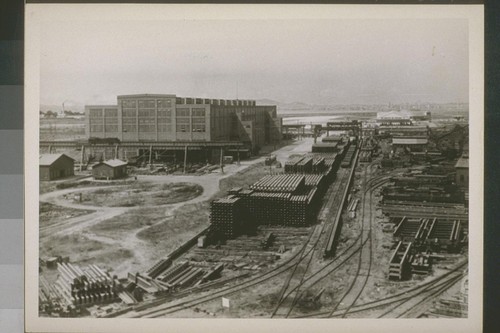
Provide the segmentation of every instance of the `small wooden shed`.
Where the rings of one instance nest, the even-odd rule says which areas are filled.
[[[66,177],[74,175],[74,159],[64,154],[41,154],[39,161],[39,166],[40,180],[52,180]]]
[[[95,179],[105,179],[109,180],[112,179],[116,179],[126,177],[127,173],[127,162],[122,161],[118,159],[112,159],[95,164],[92,168],[92,174]]]

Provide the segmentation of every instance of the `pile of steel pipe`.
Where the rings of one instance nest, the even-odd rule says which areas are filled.
[[[58,263],[59,278],[55,285],[61,297],[67,301],[67,303],[74,305],[89,305],[113,300],[117,297],[114,291],[115,282],[109,275],[105,273],[98,267],[94,265],[89,265],[85,271],[80,268],[71,264]]]

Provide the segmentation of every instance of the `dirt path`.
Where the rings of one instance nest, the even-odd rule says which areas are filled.
[[[203,187],[203,193],[197,197],[186,201],[170,204],[150,206],[141,206],[140,208],[154,207],[154,209],[163,209],[165,217],[151,225],[147,225],[132,231],[124,237],[116,238],[109,237],[89,231],[90,227],[102,222],[119,216],[139,207],[107,207],[83,204],[64,198],[67,194],[71,198],[72,194],[92,191],[100,189],[127,188],[128,185],[119,185],[99,186],[65,189],[41,194],[39,200],[60,206],[74,209],[95,210],[94,213],[74,217],[53,225],[40,228],[40,238],[49,241],[48,237],[56,235],[69,235],[78,233],[89,239],[112,246],[117,246],[130,250],[134,253],[134,264],[148,263],[151,259],[151,253],[155,246],[137,237],[139,233],[155,225],[164,223],[173,218],[175,210],[185,205],[204,202],[211,199],[220,189],[220,181],[265,160],[263,156],[255,159],[225,166],[223,174],[218,170],[212,173],[201,175],[137,175],[138,183],[164,184],[169,183],[188,183],[197,184]],[[310,150],[313,139],[306,139],[281,148],[273,153],[283,165],[290,154],[299,154]],[[117,263],[116,271],[127,271],[128,263]]]

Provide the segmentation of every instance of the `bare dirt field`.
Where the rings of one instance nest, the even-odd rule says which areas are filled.
[[[65,207],[55,205],[50,203],[42,202],[39,209],[39,218],[40,226],[44,227],[59,223],[65,219],[67,219],[75,217],[89,214],[94,212],[94,210],[84,210]]]
[[[203,192],[203,188],[199,185],[195,184],[179,183],[153,184],[149,183],[135,183],[131,185],[123,188],[106,188],[98,189],[93,191],[85,192],[84,198],[82,204],[86,205],[108,207],[131,207],[154,206],[177,203],[187,201],[199,196]]]

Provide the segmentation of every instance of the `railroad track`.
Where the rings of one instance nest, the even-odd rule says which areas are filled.
[[[300,250],[291,258],[286,262],[279,266],[267,272],[235,285],[227,287],[223,289],[205,296],[190,300],[183,301],[175,304],[168,304],[150,310],[142,311],[131,317],[159,317],[185,309],[214,300],[222,296],[226,296],[264,282],[284,273],[288,271],[296,272],[301,263],[306,263],[306,272],[311,261],[325,227],[326,223],[314,227],[309,235],[308,239]],[[338,190],[347,184],[349,174],[345,171],[341,180],[335,183],[333,189],[334,193],[342,192]],[[339,200],[336,194],[332,200]],[[301,277],[300,284],[304,280],[304,276]],[[284,291],[289,287],[285,285]],[[287,278],[288,284],[291,278]],[[295,274],[293,272],[291,276]]]
[[[349,312],[350,314],[367,312],[372,313],[377,310],[384,311],[376,315],[380,317],[389,317],[390,311],[394,314],[403,302],[413,300],[420,296],[413,306],[409,306],[399,311],[404,313],[395,314],[399,317],[407,316],[417,306],[423,303],[422,299],[425,298],[425,302],[437,296],[459,280],[464,277],[464,268],[467,267],[468,261],[464,260],[444,274],[426,282],[393,295],[384,297],[377,300],[364,303],[353,306]],[[324,311],[293,317],[296,318],[315,318],[330,317],[331,311]],[[331,317],[341,317],[344,315],[346,308],[340,308],[331,315]]]
[[[319,247],[321,237],[325,229],[328,224],[324,221],[321,226],[321,230],[318,234],[316,239],[310,246],[309,250],[302,255],[290,274],[288,276],[281,289],[276,307],[271,314],[271,318],[278,316],[279,317],[288,317],[289,312],[286,306],[283,306],[289,298],[294,292],[298,292],[298,289],[293,287],[293,285],[300,286],[304,281],[306,275],[316,251]],[[342,188],[346,186],[349,182],[350,174],[344,170],[339,170],[342,174],[340,181],[336,182],[327,195],[329,199],[325,204],[323,208],[329,210],[335,208],[340,209],[342,205]],[[289,289],[293,290],[286,294]],[[297,269],[301,266],[302,269]]]
[[[361,231],[360,233],[362,241],[365,237],[365,233],[366,231],[366,241],[363,241],[360,247],[358,263],[356,273],[349,287],[331,311],[330,317],[342,302],[346,302],[350,304],[345,311],[343,317],[345,317],[349,311],[355,304],[366,286],[371,271],[372,261],[372,196],[373,190],[371,186],[368,186],[368,175],[370,174],[373,163],[365,167],[363,186],[364,188],[362,199]],[[364,279],[359,280],[362,271],[366,273]],[[365,223],[368,222],[367,228],[365,231]],[[365,220],[368,214],[368,221]],[[365,247],[368,251],[364,251]]]
[[[136,314],[126,316],[128,317],[137,318],[152,318],[165,316],[165,315],[187,309],[203,303],[209,302],[223,296],[227,296],[250,287],[260,284],[286,272],[293,268],[296,264],[295,261],[301,257],[311,240],[314,234],[318,232],[318,225],[311,230],[311,231],[307,240],[299,251],[281,265],[270,270],[264,273],[241,282],[235,285],[229,286],[205,296],[198,297],[194,299],[182,301],[172,304],[170,303],[161,305],[153,309],[149,309],[137,312]]]
[[[360,245],[356,247],[358,242],[362,237],[361,232],[360,234],[349,247],[345,249],[330,262],[318,270],[312,273],[308,276],[303,278],[300,283],[290,290],[287,294],[283,296],[283,299],[287,299],[293,297],[291,304],[286,307],[283,300],[278,306],[282,306],[286,311],[283,317],[288,318],[299,300],[303,298],[307,291],[311,289],[315,285],[337,270],[347,262],[366,245],[368,238],[362,241]],[[373,189],[382,185],[389,180],[387,176],[381,176],[383,177],[375,178],[369,182],[375,182]]]

